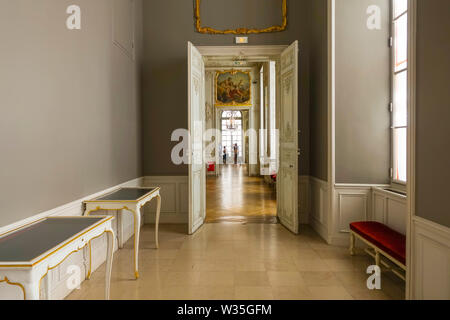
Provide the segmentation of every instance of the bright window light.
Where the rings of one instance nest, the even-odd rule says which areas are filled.
[[[228,111],[224,111],[222,117],[222,147],[221,154],[224,146],[225,146],[227,151],[227,155],[231,164],[234,155],[233,152],[233,148],[234,144],[238,144],[239,152],[238,157],[242,158],[243,145],[242,140],[243,133],[242,124],[242,116],[241,112],[235,112],[235,128],[230,130],[227,126],[229,124],[230,116]]]
[[[394,47],[395,53],[394,57],[395,63],[395,71],[397,72],[406,68],[407,66],[407,14],[404,14],[394,22],[394,33],[395,31],[394,40]]]
[[[407,176],[407,165],[406,167],[407,159],[407,128],[400,128],[398,129],[394,129],[394,149],[397,151],[394,154],[394,180],[398,181],[402,181],[406,182]]]
[[[394,0],[394,19],[407,11],[408,0]]]
[[[407,111],[408,91],[408,11],[407,13],[408,0],[393,0],[393,13],[392,30],[393,44],[392,83],[393,86],[392,91],[393,96],[392,99],[393,103],[392,112],[392,153],[393,169],[392,180],[395,182],[406,183],[407,177],[407,137],[408,115]]]
[[[394,96],[393,119],[393,127],[403,127],[407,126],[407,72],[406,70],[402,72],[394,75]]]

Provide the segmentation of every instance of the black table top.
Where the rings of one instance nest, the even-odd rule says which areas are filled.
[[[28,226],[6,235],[0,238],[0,264],[3,262],[29,262],[52,249],[83,231],[88,229],[101,221],[105,217],[98,217],[80,218],[74,217],[72,218],[49,218]]]
[[[154,192],[157,188],[149,188],[145,189],[141,188],[123,188],[114,192],[91,201],[136,201],[145,196]]]

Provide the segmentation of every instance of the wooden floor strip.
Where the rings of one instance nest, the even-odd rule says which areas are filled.
[[[207,177],[207,193],[206,198],[207,202],[206,219],[207,223],[227,222],[250,223],[277,223],[276,213],[277,209],[275,188],[264,182],[263,177],[249,177],[248,173],[248,169],[246,165],[226,165],[221,167],[221,175],[218,177]]]

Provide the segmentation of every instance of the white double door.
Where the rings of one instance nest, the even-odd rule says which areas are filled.
[[[277,178],[277,212],[279,220],[286,228],[295,233],[299,231],[298,220],[298,43],[297,41],[281,53],[279,94],[281,95],[280,122],[279,146],[280,166]],[[189,159],[189,234],[193,234],[203,225],[206,215],[206,168],[203,155],[204,151],[203,136],[205,125],[205,67],[202,55],[194,45],[188,42],[188,107],[190,140],[189,141]]]
[[[203,225],[206,215],[206,167],[203,159],[203,136],[205,125],[205,67],[202,55],[193,44],[189,42],[188,45],[188,117],[190,138],[189,139],[189,227],[189,234],[193,234]]]
[[[298,145],[298,47],[298,42],[296,41],[281,54],[280,88],[281,104],[280,112],[281,116],[279,138],[279,153],[280,157],[279,166],[279,171],[277,177],[277,214],[281,224],[294,233],[297,234],[299,230],[298,207],[298,154],[299,152]]]

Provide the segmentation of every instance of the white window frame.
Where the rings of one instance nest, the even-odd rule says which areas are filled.
[[[228,121],[230,118],[226,116],[227,113],[231,111],[239,112],[240,116],[236,117],[235,120],[239,120],[241,123],[240,134],[240,138],[239,153],[238,158],[245,162],[244,151],[244,122],[243,124],[244,119],[243,112],[240,110],[223,110],[221,116],[220,120],[221,126],[221,139],[222,143],[221,145],[222,151],[224,146],[223,138],[224,134],[223,125],[224,121]],[[231,138],[231,147],[229,151],[227,147],[227,152],[231,157],[232,153],[232,145],[238,141],[233,141],[232,136]],[[228,131],[230,130],[225,130]]]
[[[391,34],[391,64],[390,68],[391,88],[391,127],[390,131],[391,141],[391,183],[394,188],[396,187],[402,191],[406,191],[407,181],[404,181],[395,179],[395,175],[394,171],[395,165],[394,163],[396,150],[394,148],[394,133],[396,129],[405,128],[408,133],[408,124],[405,126],[394,126],[395,100],[395,75],[403,72],[407,72],[407,77],[409,77],[409,71],[410,61],[407,62],[407,67],[395,72],[395,22],[406,14],[409,14],[408,7],[406,11],[394,18],[395,13],[394,6],[394,0],[391,0],[390,2],[391,14],[390,12]],[[409,86],[409,81],[407,81],[407,82]]]

